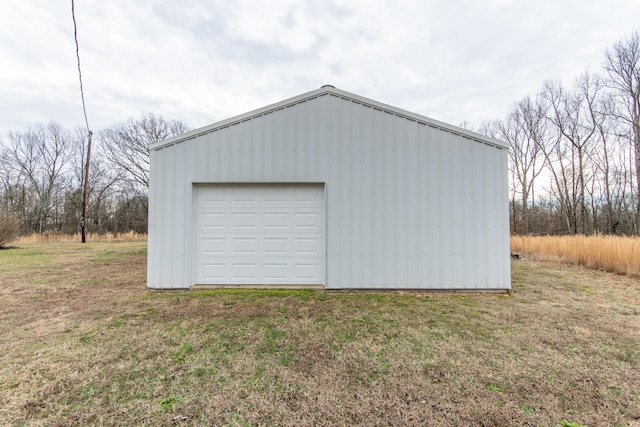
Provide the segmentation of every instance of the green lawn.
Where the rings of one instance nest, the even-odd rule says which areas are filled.
[[[145,286],[146,242],[20,244],[18,248],[0,251],[0,344],[0,425],[190,425],[485,425],[589,425],[640,425],[640,280],[574,267],[523,259],[514,261],[512,295],[366,293],[318,293],[311,291],[211,291],[176,293],[148,293]]]

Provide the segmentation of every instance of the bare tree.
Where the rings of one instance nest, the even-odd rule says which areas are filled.
[[[572,234],[588,232],[586,200],[587,179],[592,176],[587,170],[588,156],[593,144],[593,137],[596,131],[596,127],[590,118],[588,106],[595,101],[598,87],[592,75],[585,73],[576,80],[575,90],[567,91],[559,83],[545,82],[541,96],[548,103],[549,109],[547,119],[554,128],[557,134],[553,146],[547,148],[546,154],[547,164],[556,178],[555,195],[562,200],[567,218],[568,231]]]
[[[101,145],[101,153],[109,164],[123,172],[125,179],[139,190],[146,194],[149,184],[149,145],[188,131],[189,127],[181,121],[173,120],[166,120],[149,112],[138,119],[131,118],[99,132],[99,138]]]
[[[13,199],[13,190],[15,179],[11,161],[8,149],[5,149],[0,139],[0,209],[8,210],[12,210],[14,206]]]
[[[508,168],[509,176],[508,180],[510,196],[509,195],[510,205],[509,211],[511,233],[518,234],[520,231],[518,215],[519,210],[517,201],[518,187],[519,189],[518,168],[514,165],[511,144],[503,134],[504,133],[503,129],[508,126],[501,120],[491,120],[489,121],[484,121],[478,130],[479,133],[497,139],[502,140],[510,144],[509,153],[509,157]],[[461,123],[460,127],[463,127]]]
[[[636,235],[640,232],[640,138],[640,32],[636,30],[628,37],[615,43],[611,49],[606,51],[606,60],[605,67],[609,77],[608,84],[615,92],[619,101],[617,110],[616,117],[626,123],[628,127],[627,136],[634,150],[635,182],[635,199],[636,204],[634,226]]]
[[[545,136],[545,114],[544,107],[539,101],[533,101],[530,97],[526,97],[514,106],[505,121],[499,121],[497,125],[498,137],[509,144],[510,168],[512,175],[513,195],[519,194],[521,202],[522,216],[522,226],[518,231],[526,234],[530,232],[529,215],[529,202],[535,207],[535,181],[542,171],[544,164],[542,157],[542,148]],[[514,205],[514,228],[516,228],[515,214],[516,210]]]
[[[34,231],[41,232],[45,231],[51,219],[56,223],[61,213],[58,209],[64,196],[64,192],[70,184],[70,178],[68,174],[71,161],[75,154],[76,146],[69,133],[58,124],[51,121],[48,125],[38,125],[23,132],[13,132],[9,134],[9,145],[3,156],[10,165],[16,176],[16,183],[21,186],[24,212],[23,219],[26,228],[28,223]],[[32,203],[25,202],[27,197],[33,197]]]
[[[51,228],[64,232],[76,232],[79,223],[83,185],[84,131],[69,132],[54,122],[47,125],[37,125],[24,131],[8,133],[6,140],[0,140],[0,210],[9,212],[18,220],[23,233],[42,232]],[[89,182],[88,224],[92,224],[94,232],[125,232],[131,229],[143,233],[146,229],[149,156],[148,145],[189,130],[182,122],[165,120],[149,113],[140,119],[121,123],[101,132],[103,146],[92,155]]]
[[[619,125],[614,115],[615,105],[615,100],[610,93],[603,91],[602,82],[599,82],[598,97],[592,102],[588,103],[588,111],[592,121],[596,128],[595,140],[596,148],[590,153],[590,159],[593,164],[593,172],[595,176],[590,189],[590,194],[595,231],[610,234],[615,234],[620,224],[623,207],[622,202],[626,195],[628,183],[625,159],[626,154],[617,129]],[[601,211],[603,216],[600,227],[596,222],[597,210]]]
[[[636,31],[606,51],[606,78],[597,74],[585,73],[578,77],[572,87],[566,88],[558,83],[546,82],[538,97],[525,99],[514,106],[505,119],[486,123],[480,131],[508,142],[510,147],[509,160],[512,225],[512,231],[522,233],[532,232],[607,233],[640,234],[640,32]],[[547,185],[539,184],[543,178],[549,180]],[[536,206],[537,192],[540,204]]]
[[[9,243],[17,237],[19,233],[19,223],[12,212],[0,208],[0,249],[4,248]]]

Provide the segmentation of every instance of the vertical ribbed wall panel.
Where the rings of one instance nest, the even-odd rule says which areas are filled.
[[[163,249],[161,260],[161,276],[166,279],[171,283],[175,283],[175,278],[173,274],[173,266],[171,261],[175,250],[174,237],[174,228],[180,224],[176,222],[173,199],[176,197],[175,172],[174,158],[176,149],[174,145],[163,149],[163,160],[162,186],[163,190],[160,198],[161,202],[160,204],[162,215],[161,219],[162,229],[162,238],[160,243]],[[173,224],[174,227],[165,227],[165,224]]]
[[[511,285],[510,241],[509,237],[510,233],[510,226],[508,210],[509,203],[508,198],[508,194],[505,189],[504,191],[498,191],[500,203],[496,210],[498,211],[497,214],[501,219],[501,227],[498,233],[499,246],[501,250],[497,257],[496,262],[501,266],[502,276],[495,282],[507,284],[510,289]],[[497,158],[498,162],[497,172],[499,175],[499,184],[496,188],[508,188],[508,179],[507,175],[508,165],[508,154],[507,150],[498,150]],[[506,262],[499,261],[506,258]],[[501,239],[500,236],[506,236]]]
[[[159,263],[157,258],[161,247],[158,243],[159,234],[160,230],[157,229],[157,189],[160,184],[158,180],[159,163],[162,157],[158,151],[152,150],[150,153],[150,176],[149,199],[149,206],[153,207],[150,211],[148,220],[147,265],[147,285],[150,287],[158,287],[160,282],[157,276]]]
[[[193,283],[194,186],[209,183],[280,183],[305,182],[324,183],[326,203],[326,287],[333,288],[509,289],[510,285],[506,167],[507,151],[387,110],[328,93],[223,126],[203,135],[152,151],[149,232],[149,287],[190,287]]]
[[[173,146],[176,148],[173,157],[174,167],[173,182],[172,184],[175,188],[175,195],[170,202],[170,205],[173,210],[173,219],[176,226],[172,228],[173,238],[172,237],[173,250],[173,254],[170,260],[166,260],[172,265],[172,274],[174,282],[178,282],[183,281],[186,276],[185,261],[185,251],[187,246],[186,235],[187,214],[190,210],[191,206],[186,203],[186,194],[187,189],[185,181],[188,182],[189,176],[187,172],[186,157],[184,147],[178,146]]]
[[[165,228],[164,224],[165,212],[163,211],[164,201],[164,195],[167,191],[164,187],[163,171],[166,163],[165,149],[156,152],[157,161],[150,164],[151,178],[150,187],[149,214],[150,218],[148,223],[153,224],[153,228],[149,230],[149,246],[153,245],[152,249],[154,262],[154,266],[150,266],[154,271],[155,281],[155,285],[165,287],[172,283],[165,279],[162,275],[162,261],[164,250]],[[150,161],[153,161],[153,157],[150,157]]]

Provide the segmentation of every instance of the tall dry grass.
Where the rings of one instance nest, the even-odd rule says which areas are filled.
[[[46,232],[44,233],[33,233],[30,235],[22,236],[15,241],[18,243],[29,243],[52,242],[81,242],[81,233],[70,234],[66,234],[55,232]],[[95,241],[142,241],[147,240],[147,233],[137,233],[133,231],[130,231],[125,233],[107,233],[103,234],[91,233],[87,233],[86,239],[88,242]]]
[[[585,266],[590,268],[628,275],[640,276],[640,238],[635,237],[595,235],[597,236],[511,236],[511,251],[519,253],[535,254],[550,257],[556,257],[565,262]]]

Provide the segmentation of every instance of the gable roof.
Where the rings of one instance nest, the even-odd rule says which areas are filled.
[[[406,118],[458,135],[503,149],[508,149],[508,145],[504,142],[484,135],[442,122],[392,106],[354,94],[336,88],[330,85],[325,85],[320,88],[261,108],[239,115],[184,133],[150,145],[149,149],[154,150],[198,137],[215,131],[221,128],[256,117],[305,101],[329,94],[381,110],[401,117]]]

